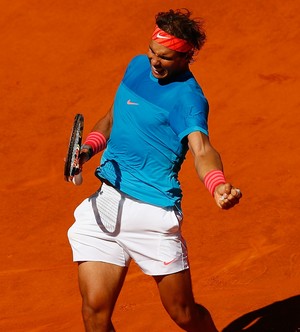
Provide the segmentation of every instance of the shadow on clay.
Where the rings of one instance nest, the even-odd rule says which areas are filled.
[[[226,327],[221,332],[240,332],[244,331],[249,332],[300,332],[300,295],[298,295],[281,301],[279,301],[264,307],[248,313],[238,318],[232,322]]]

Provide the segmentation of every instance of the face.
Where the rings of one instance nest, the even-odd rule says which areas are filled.
[[[188,64],[189,62],[187,58],[181,54],[162,45],[153,40],[151,40],[149,47],[148,56],[150,63],[153,76],[158,79],[163,79],[170,78],[182,73],[188,69]]]

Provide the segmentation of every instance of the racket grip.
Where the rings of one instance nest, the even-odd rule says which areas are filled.
[[[74,176],[72,180],[73,184],[79,186],[77,185],[81,185],[83,181],[82,174],[82,172],[80,172],[80,173]]]

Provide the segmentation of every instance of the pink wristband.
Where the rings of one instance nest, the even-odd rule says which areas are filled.
[[[226,183],[224,175],[222,171],[220,170],[211,170],[205,175],[204,180],[204,184],[211,194],[213,197],[214,195],[214,193],[217,186],[221,184],[225,184]]]
[[[92,147],[93,155],[105,149],[107,142],[105,136],[101,133],[96,131],[92,131],[94,132],[89,133],[84,143],[84,145],[88,145]]]

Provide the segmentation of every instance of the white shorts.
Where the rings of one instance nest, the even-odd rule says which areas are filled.
[[[165,275],[181,271],[189,268],[186,244],[181,234],[182,213],[173,208],[163,208],[144,203],[118,191],[114,188],[103,183],[99,191],[81,203],[74,212],[75,222],[68,231],[68,236],[73,252],[73,260],[77,262],[84,261],[100,261],[128,267],[132,258],[138,264],[144,273],[151,275]]]

